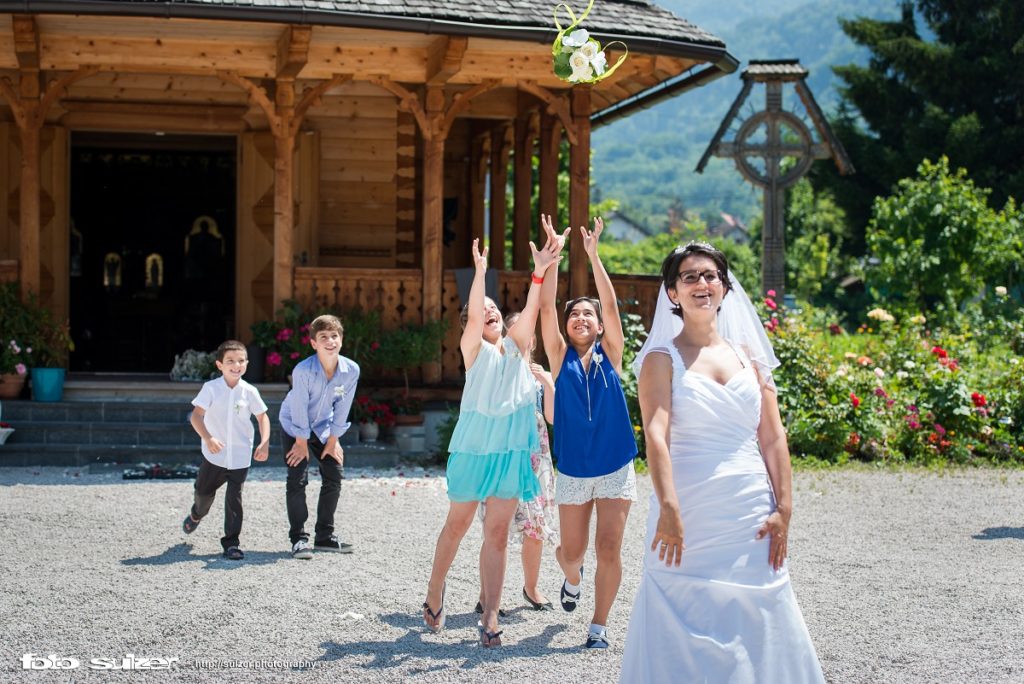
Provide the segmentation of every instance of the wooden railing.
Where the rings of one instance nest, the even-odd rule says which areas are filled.
[[[0,260],[0,283],[13,282],[18,280],[18,260]]]
[[[394,329],[404,324],[421,322],[422,288],[422,272],[417,269],[376,269],[300,267],[295,270],[295,299],[306,307],[374,310],[379,311],[384,329]],[[458,385],[463,379],[462,360],[459,345],[461,333],[459,315],[462,305],[457,289],[455,271],[449,270],[444,273],[442,285],[442,316],[449,324],[442,348],[442,381]],[[621,312],[639,314],[645,327],[650,326],[661,280],[654,276],[621,275],[612,277]],[[497,303],[503,312],[520,311],[525,304],[530,282],[530,271],[503,271],[498,273]],[[568,278],[563,276],[559,281],[558,299],[563,302],[568,294]],[[588,292],[596,296],[596,289],[591,281]]]

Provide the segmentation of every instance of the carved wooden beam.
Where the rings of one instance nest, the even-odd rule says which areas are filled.
[[[396,96],[399,100],[399,105],[403,110],[411,113],[415,118],[424,139],[429,141],[433,136],[433,131],[429,125],[427,116],[416,94],[386,78],[376,77],[369,80],[369,82],[382,88]]]
[[[462,62],[468,43],[468,38],[463,36],[452,36],[450,37],[440,37],[434,40],[427,49],[425,82],[434,85],[440,85],[445,83],[461,70]]]
[[[468,107],[470,103],[474,98],[499,86],[501,82],[498,80],[489,80],[476,85],[469,90],[455,95],[453,100],[440,124],[440,129],[438,132],[442,137],[446,137],[457,116]]]
[[[28,113],[22,103],[13,83],[6,76],[0,79],[0,91],[12,111],[16,123],[20,129],[24,129],[28,124]]]
[[[565,95],[557,96],[544,88],[531,81],[519,81],[518,88],[536,97],[547,104],[547,113],[557,116],[562,125],[570,144],[574,145],[578,144],[577,129],[576,124],[572,116],[569,98]]]
[[[295,115],[291,124],[293,134],[297,133],[299,128],[306,113],[309,108],[314,105],[319,104],[323,95],[330,90],[352,79],[352,74],[335,74],[330,80],[324,81],[313,87],[304,90],[300,100],[295,109]]]
[[[15,54],[20,69],[27,69],[38,70],[40,66],[39,45],[39,34],[34,15],[12,15],[12,27],[14,39]]]
[[[99,72],[98,68],[94,66],[85,66],[58,79],[53,80],[48,83],[46,90],[40,102],[38,112],[39,124],[42,125],[49,108],[65,95],[69,86],[78,81],[93,75]]]
[[[271,130],[275,137],[279,137],[287,132],[283,128],[281,117],[278,114],[274,103],[265,89],[257,85],[250,80],[234,72],[228,71],[217,71],[217,77],[224,81],[236,85],[247,93],[251,101],[261,108],[268,120]]]
[[[287,26],[277,41],[276,66],[276,78],[295,78],[307,64],[312,31],[312,26]]]

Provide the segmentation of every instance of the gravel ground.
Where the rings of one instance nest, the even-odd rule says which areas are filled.
[[[0,558],[0,619],[0,681],[9,682],[224,682],[280,681],[325,682],[445,682],[542,681],[562,684],[617,681],[630,606],[637,587],[650,479],[640,477],[642,500],[633,509],[624,545],[625,577],[609,627],[614,646],[604,653],[581,650],[591,605],[586,600],[576,613],[525,611],[519,593],[523,575],[514,555],[506,582],[505,648],[489,651],[475,646],[476,556],[482,539],[477,525],[466,538],[448,581],[448,629],[436,635],[424,633],[419,616],[433,545],[447,506],[443,475],[428,471],[349,471],[339,508],[342,535],[358,548],[352,556],[320,554],[311,561],[292,560],[288,552],[283,469],[256,469],[245,490],[246,519],[242,539],[247,558],[240,563],[220,559],[220,502],[195,533],[186,539],[179,526],[192,497],[190,481],[122,482],[117,474],[90,474],[70,469],[0,469],[0,531],[7,546]],[[797,473],[790,564],[795,590],[829,682],[1024,682],[1024,472],[987,470],[945,473],[846,470]],[[122,659],[126,656],[177,658],[168,671],[133,674],[88,669],[90,658]],[[80,659],[80,667],[60,672],[23,670],[22,658],[29,653]],[[550,553],[542,569],[543,588],[556,599],[560,576]],[[320,485],[314,480],[309,489],[311,502]]]

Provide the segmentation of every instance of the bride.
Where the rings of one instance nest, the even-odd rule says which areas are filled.
[[[710,244],[692,243],[673,251],[662,264],[663,285],[650,335],[635,361],[651,477],[654,487],[648,523],[648,550],[625,645],[621,682],[777,682],[789,684],[824,681],[820,665],[792,590],[785,564],[792,503],[790,457],[770,371],[779,364],[750,300],[729,273],[725,256]]]

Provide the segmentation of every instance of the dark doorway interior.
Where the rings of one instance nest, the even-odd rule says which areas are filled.
[[[210,351],[233,331],[235,246],[236,156],[234,137],[75,133],[71,145],[71,327],[76,346],[71,358],[72,371],[119,372],[170,372],[175,355],[189,348]]]

